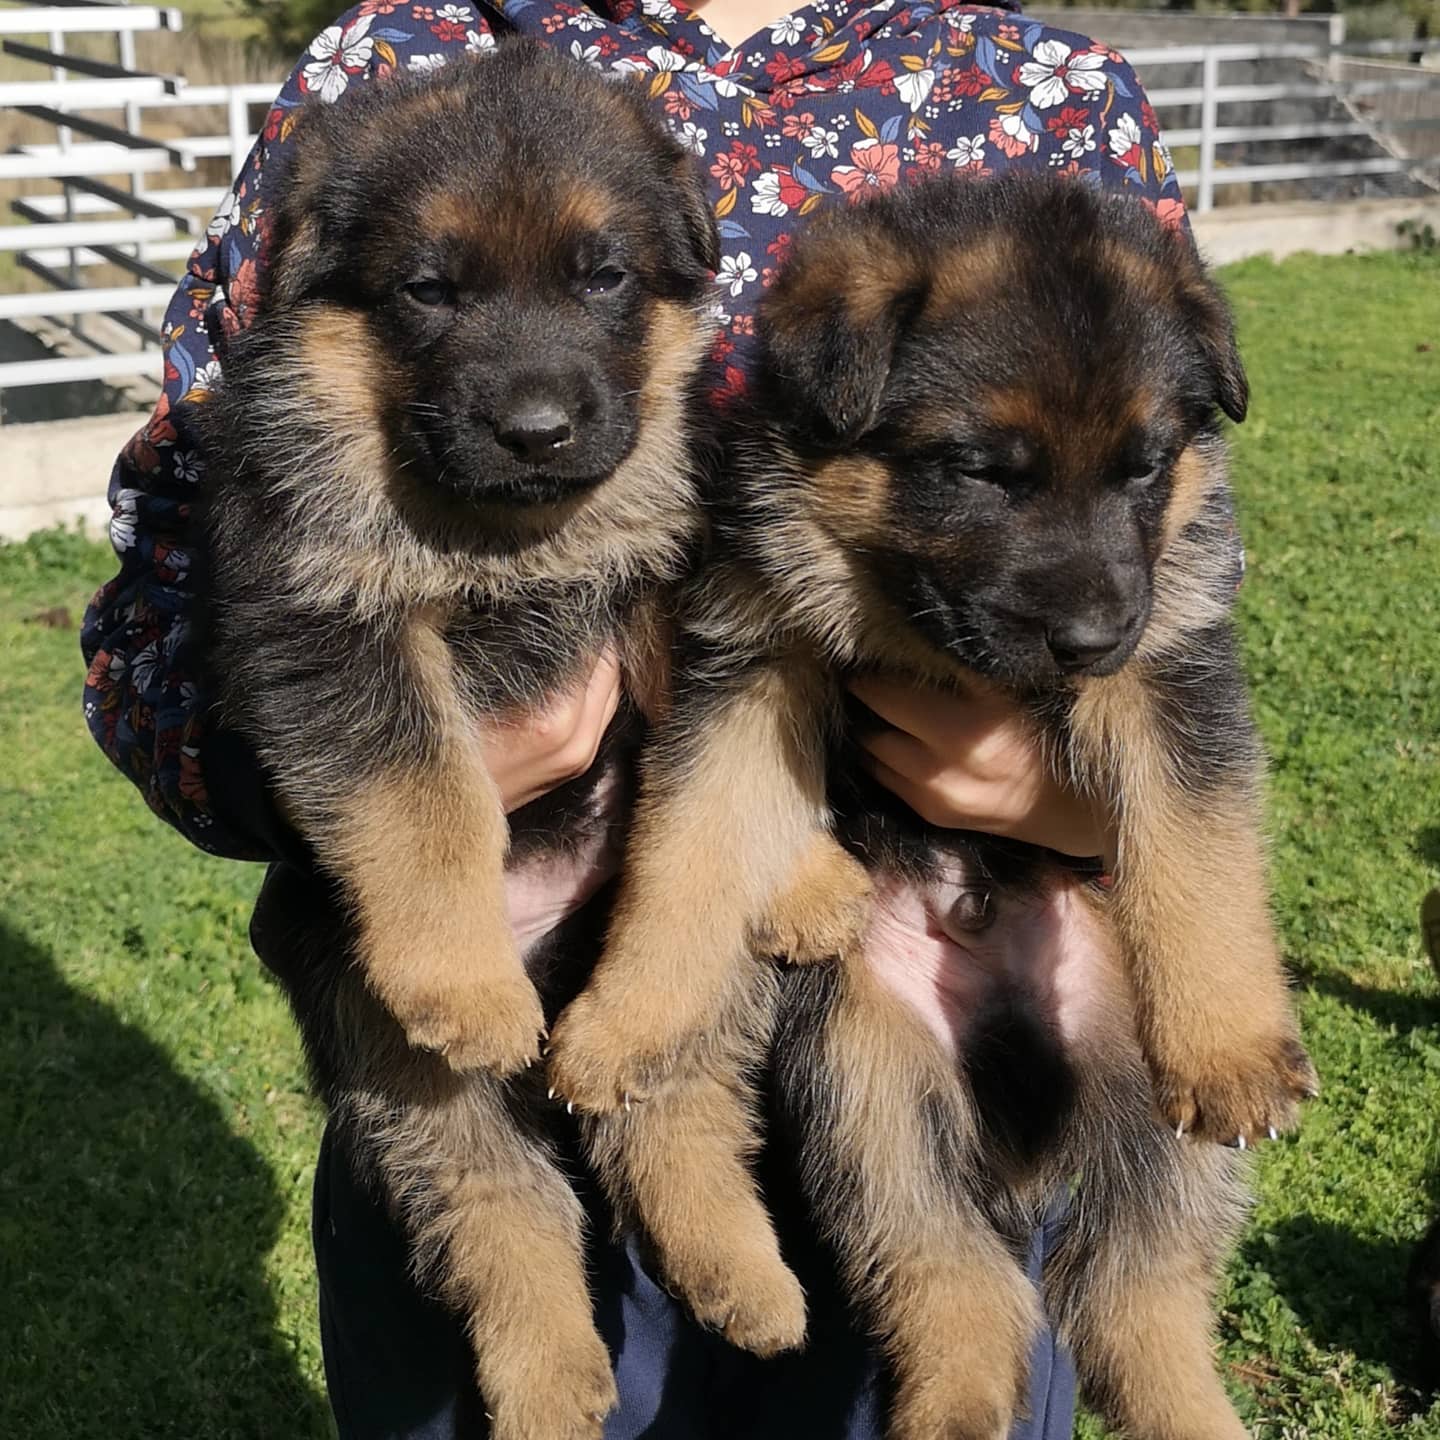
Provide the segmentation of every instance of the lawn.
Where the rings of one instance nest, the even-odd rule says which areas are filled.
[[[112,564],[107,549],[53,532],[0,552],[0,1025],[0,1103],[6,1118],[0,1196],[0,1437],[122,1440],[302,1440],[327,1434],[307,1233],[308,1192],[319,1125],[284,1006],[246,949],[246,920],[258,870],[203,857],[165,830],[92,747],[79,717],[76,629],[32,618],[59,605],[77,614]],[[1257,1163],[1259,1204],[1221,1295],[1223,1359],[1244,1415],[1264,1437],[1440,1436],[1440,1411],[1415,1390],[1400,1297],[1408,1247],[1440,1204],[1436,1119],[1440,1077],[1440,995],[1418,949],[1416,905],[1440,872],[1440,258],[1389,256],[1246,263],[1227,271],[1254,388],[1252,419],[1236,433],[1236,469],[1251,565],[1239,604],[1261,723],[1274,757],[1271,796],[1277,906],[1309,1042],[1326,1084],[1299,1137],[1266,1148]]]

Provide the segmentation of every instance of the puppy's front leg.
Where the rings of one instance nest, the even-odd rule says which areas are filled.
[[[713,1055],[722,1070],[738,1043],[735,1032],[753,976],[751,930],[825,823],[823,728],[830,698],[829,682],[809,659],[790,655],[757,663],[725,685],[685,687],[646,754],[640,798],[606,950],[588,987],[561,1016],[553,1038],[549,1072],[558,1094],[589,1112],[603,1114],[649,1095],[665,1083],[688,1046]]]
[[[343,881],[356,923],[358,959],[368,981],[417,1047],[439,1051],[456,1070],[484,1068],[502,1076],[521,1070],[536,1058],[544,1019],[540,1001],[518,958],[505,907],[503,877],[509,826],[471,733],[473,726],[456,693],[450,652],[435,621],[412,620],[400,640],[404,670],[387,685],[393,713],[380,718],[397,730],[377,743],[397,746],[394,755],[354,776],[334,775],[333,792],[312,835],[323,860]],[[314,796],[301,796],[301,811],[315,808]]]
[[[1269,911],[1264,849],[1258,817],[1259,750],[1246,714],[1237,666],[1212,663],[1200,676],[1178,661],[1133,668],[1084,686],[1071,717],[1072,737],[1083,771],[1117,802],[1121,846],[1113,901],[1136,993],[1142,1044],[1153,1074],[1160,1114],[1172,1129],[1228,1144],[1247,1145],[1297,1123],[1299,1102],[1319,1089],[1314,1069],[1302,1046]],[[1228,635],[1196,641],[1225,653]]]

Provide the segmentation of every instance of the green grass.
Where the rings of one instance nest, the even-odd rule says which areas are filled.
[[[78,610],[113,564],[105,548],[51,532],[0,554],[0,1108],[7,1119],[0,1174],[0,1436],[121,1440],[321,1437],[326,1433],[307,1230],[308,1191],[319,1127],[284,1006],[248,952],[244,929],[258,871],[200,856],[163,828],[92,747],[79,717],[76,635],[29,619],[56,604]],[[1418,949],[1415,906],[1440,873],[1440,526],[1440,265],[1434,257],[1391,256],[1244,264],[1227,272],[1256,395],[1251,420],[1236,433],[1236,473],[1252,569],[1239,603],[1261,722],[1272,751],[1277,905],[1310,1043],[1326,1084],[1301,1133],[1259,1157],[1257,1210],[1221,1295],[1223,1358],[1246,1419],[1273,1440],[1440,1435],[1440,1414],[1407,1385],[1410,1352],[1399,1301],[1407,1248],[1440,1202],[1434,1102],[1440,1075],[1440,995]]]

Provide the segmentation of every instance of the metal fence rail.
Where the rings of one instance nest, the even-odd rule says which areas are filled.
[[[177,272],[228,189],[223,183],[183,184],[186,172],[211,181],[236,172],[253,142],[256,108],[270,105],[279,83],[188,87],[181,78],[136,70],[134,38],[138,32],[180,29],[178,11],[153,5],[57,4],[14,6],[0,0],[0,37],[0,49],[36,70],[32,78],[0,82],[0,109],[51,129],[45,142],[15,143],[0,158],[0,182],[21,182],[27,192],[9,202],[18,224],[0,226],[0,249],[51,288],[39,294],[0,295],[0,322],[50,322],[88,352],[0,364],[0,389],[65,380],[159,375],[156,322]],[[1440,74],[1411,63],[1422,53],[1440,51],[1440,40],[1347,44],[1217,44],[1130,49],[1128,57],[1140,74],[1179,161],[1178,177],[1197,211],[1210,210],[1225,187],[1390,180],[1440,187]],[[115,39],[114,63],[67,54],[67,36],[100,34]]]

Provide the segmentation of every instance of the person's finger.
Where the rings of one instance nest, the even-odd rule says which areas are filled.
[[[947,768],[946,760],[914,735],[895,728],[888,728],[861,737],[859,743],[868,754],[891,770],[916,783],[934,783]]]
[[[906,775],[873,756],[866,756],[863,763],[879,782],[927,823],[942,828],[967,828],[979,830],[991,829],[984,818],[957,811],[944,801],[934,786],[913,781]]]
[[[997,707],[1009,708],[1009,702],[1003,693],[977,675],[966,674],[952,690],[938,690],[891,678],[879,672],[866,672],[851,677],[847,683],[849,689],[879,717],[909,733],[925,736],[953,725],[959,715],[972,713],[977,707],[987,711]]]
[[[1010,698],[992,688],[974,694],[916,688],[912,685],[868,678],[851,686],[852,690],[879,719],[911,735],[954,760],[981,746],[991,746],[996,735],[1014,727],[1019,713]]]
[[[594,762],[606,733],[620,705],[623,689],[618,661],[611,652],[607,652],[593,673],[585,694],[584,704],[572,739],[563,756],[567,777],[585,773]]]

